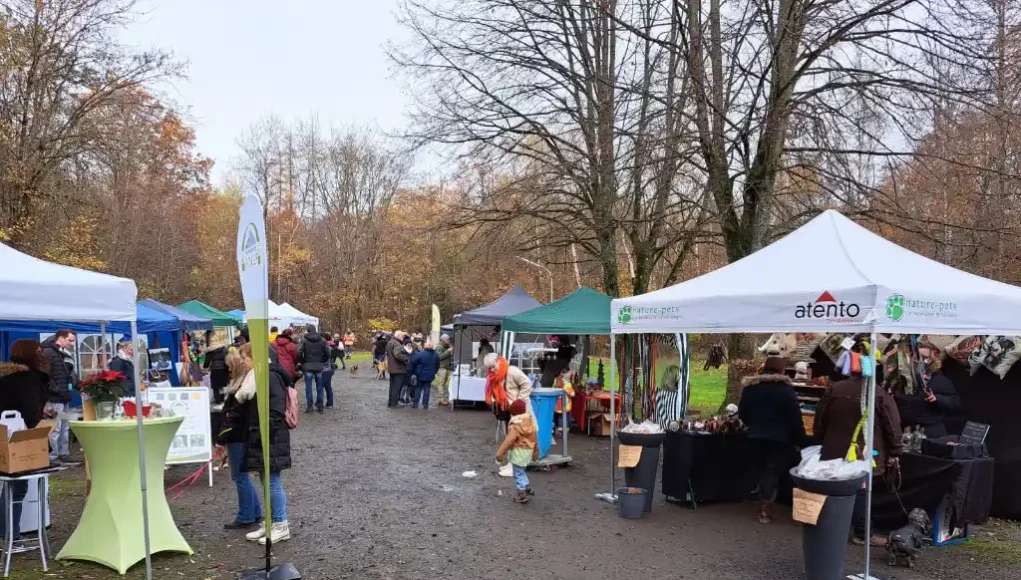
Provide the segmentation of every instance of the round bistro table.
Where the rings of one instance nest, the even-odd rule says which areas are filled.
[[[57,556],[57,560],[85,560],[108,566],[123,575],[133,565],[145,558],[137,431],[136,419],[111,421],[72,421],[70,427],[81,443],[90,468],[92,479],[91,489],[81,518],[74,532]],[[176,527],[164,493],[164,464],[172,441],[184,417],[145,419],[143,425],[145,445],[150,544],[152,553],[171,551],[193,554],[192,550]]]

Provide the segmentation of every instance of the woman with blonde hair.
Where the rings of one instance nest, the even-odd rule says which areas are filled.
[[[226,365],[230,373],[230,378],[223,410],[223,422],[220,432],[217,436],[217,445],[226,448],[231,478],[235,483],[238,500],[238,509],[234,521],[224,525],[224,529],[247,529],[263,521],[262,511],[256,490],[247,472],[241,469],[247,452],[248,432],[248,406],[239,402],[236,395],[250,373],[240,352],[232,352],[226,356]]]

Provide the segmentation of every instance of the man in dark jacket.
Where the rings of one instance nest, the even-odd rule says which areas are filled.
[[[423,349],[410,357],[408,367],[408,374],[415,377],[415,385],[411,399],[413,408],[418,408],[420,403],[423,409],[427,409],[429,404],[431,385],[439,370],[440,360],[430,340],[426,340]]]
[[[744,386],[739,405],[739,416],[747,427],[749,438],[756,441],[760,448],[759,457],[762,469],[759,486],[760,507],[759,518],[760,523],[771,523],[773,519],[773,507],[781,478],[798,462],[797,447],[803,445],[806,439],[805,429],[797,396],[791,381],[785,374],[788,359],[770,356],[766,361],[760,376],[746,377],[743,381]]]
[[[410,354],[410,347],[405,348],[403,341],[405,334],[401,331],[396,331],[393,336],[387,344],[386,351],[387,364],[390,377],[388,403],[388,408],[397,407],[407,372],[407,365]]]
[[[330,362],[332,348],[324,338],[317,333],[314,325],[308,325],[306,333],[298,350],[298,360],[301,365],[306,387],[306,413],[312,412],[313,406],[313,393],[312,386],[314,381],[316,387],[315,407],[320,413],[324,411],[325,399],[325,386],[323,372]]]
[[[119,372],[126,377],[122,384],[123,392],[122,396],[127,397],[135,397],[135,383],[136,377],[134,368],[133,353],[133,346],[131,340],[127,338],[122,338],[118,344],[118,351],[114,358],[109,363],[109,370]]]
[[[61,329],[43,343],[43,351],[49,362],[50,370],[50,378],[48,392],[48,400],[45,413],[55,419],[56,425],[49,436],[51,464],[69,459],[69,423],[64,416],[64,411],[72,399],[72,390],[78,383],[75,360],[73,353],[77,343],[75,334],[69,329]]]

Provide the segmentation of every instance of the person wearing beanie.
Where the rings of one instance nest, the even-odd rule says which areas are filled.
[[[519,399],[512,402],[509,406],[510,419],[506,437],[497,452],[497,460],[501,463],[508,458],[513,468],[513,472],[517,493],[513,498],[516,503],[527,503],[529,496],[534,495],[534,491],[530,487],[526,469],[531,462],[537,460],[539,455],[536,424],[524,401]]]
[[[767,524],[773,522],[773,508],[781,478],[799,461],[798,447],[805,444],[807,438],[800,406],[791,379],[786,376],[787,359],[771,355],[765,362],[760,375],[745,377],[738,412],[740,419],[747,426],[749,438],[759,446],[758,456],[761,463],[759,490],[760,507],[759,514],[760,523]]]

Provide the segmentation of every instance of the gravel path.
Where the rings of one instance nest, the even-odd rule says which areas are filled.
[[[661,494],[648,518],[634,522],[616,517],[613,506],[593,499],[596,493],[608,490],[608,440],[571,435],[569,443],[574,465],[556,471],[530,473],[537,496],[526,506],[512,504],[513,481],[496,475],[493,421],[488,411],[385,409],[386,383],[340,373],[335,380],[339,408],[324,414],[303,415],[300,428],[291,434],[294,469],[285,472],[292,540],[274,548],[278,559],[294,562],[307,579],[490,579],[523,578],[655,580],[661,579],[766,580],[802,578],[799,529],[782,510],[780,522],[766,527],[756,523],[753,503],[703,506],[696,510],[663,503]],[[237,570],[260,565],[261,547],[244,541],[242,533],[222,530],[236,508],[234,491],[224,472],[217,472],[215,487],[206,487],[204,479],[171,504],[181,530],[196,551],[195,556],[159,555],[154,559],[155,578],[234,579]],[[929,580],[974,577],[1017,578],[1017,562],[968,547],[928,549],[914,571],[887,568],[883,553],[875,552],[874,573],[884,579]],[[83,501],[81,469],[63,474],[53,485],[54,528],[51,534],[54,548],[59,549],[77,521]],[[49,575],[43,575],[32,555],[18,555],[16,578],[116,578],[116,574],[96,565],[53,563]],[[863,549],[848,547],[848,570],[860,571]],[[193,468],[178,466],[167,472],[167,487],[185,477]],[[143,566],[134,567],[126,578],[144,578]],[[467,469],[479,473],[473,480],[461,476]]]

